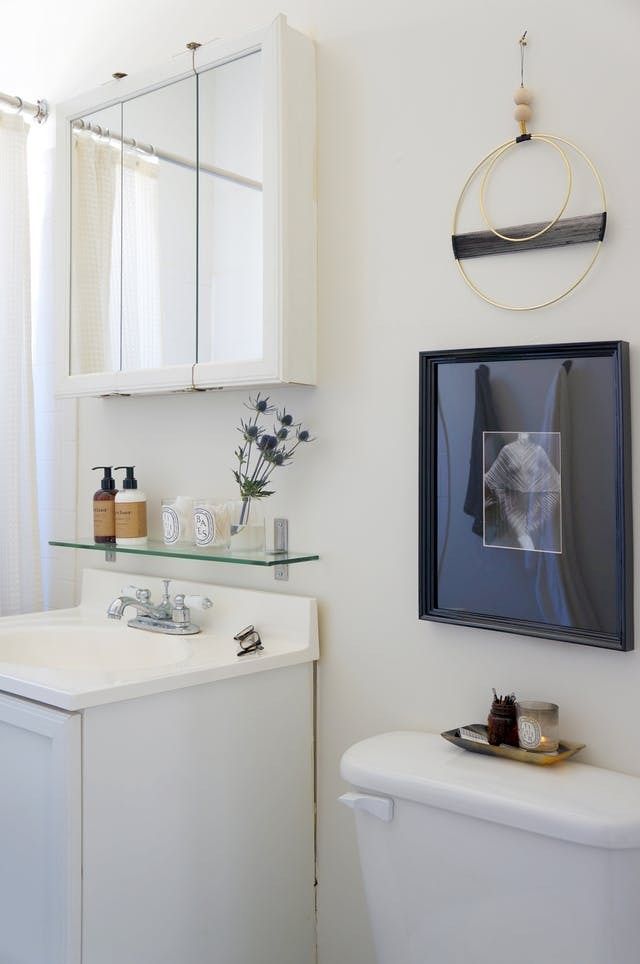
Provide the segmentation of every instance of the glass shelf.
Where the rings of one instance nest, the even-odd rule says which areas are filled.
[[[108,543],[99,544],[89,539],[79,539],[75,541],[49,540],[51,546],[100,551],[110,554],[116,553],[218,562],[266,567],[284,566],[297,563],[318,560],[318,554],[298,552],[288,550],[279,552],[259,551],[238,551],[210,548],[202,548],[185,544],[167,545],[163,542],[150,540],[144,546],[126,547]]]

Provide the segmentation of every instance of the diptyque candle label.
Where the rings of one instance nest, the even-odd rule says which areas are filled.
[[[177,542],[180,534],[180,524],[178,515],[174,508],[170,506],[164,506],[162,510],[162,519],[164,538],[165,544],[173,544]]]
[[[518,731],[520,746],[526,749],[536,749],[540,744],[542,734],[540,725],[537,720],[527,717],[521,717],[518,721]]]
[[[194,526],[196,542],[198,546],[207,546],[214,542],[216,531],[216,526],[213,514],[206,507],[197,507],[194,512]]]
[[[147,535],[147,511],[146,502],[137,502],[133,503],[116,503],[115,508],[115,517],[116,537],[123,538],[139,538]]]

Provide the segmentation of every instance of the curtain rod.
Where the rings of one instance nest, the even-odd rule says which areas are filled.
[[[187,158],[155,148],[153,145],[139,142],[132,138],[125,138],[100,126],[81,119],[77,119],[72,122],[72,128],[76,131],[81,131],[110,139],[121,143],[125,146],[139,151],[143,154],[183,167],[195,170],[197,165]],[[262,191],[262,183],[235,172],[212,165],[201,163],[198,168],[203,172],[222,179],[227,180],[258,191]]]
[[[47,119],[49,114],[48,103],[44,100],[38,100],[36,104],[25,101],[19,97],[14,97],[0,92],[0,109],[7,107],[12,109],[17,113],[21,113],[32,117],[38,124],[43,124]]]

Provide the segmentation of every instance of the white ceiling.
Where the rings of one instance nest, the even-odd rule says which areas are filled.
[[[218,36],[232,36],[267,24],[281,9],[281,5],[271,0],[246,0],[230,3],[225,0],[84,0],[0,0],[0,91],[32,100],[43,98],[54,103],[108,81],[114,71],[136,73],[180,53],[189,40],[206,42]]]

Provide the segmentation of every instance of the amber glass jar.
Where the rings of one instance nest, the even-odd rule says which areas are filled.
[[[517,719],[515,703],[506,703],[494,700],[487,720],[488,738],[489,743],[494,746],[505,744],[515,747],[519,746]]]

